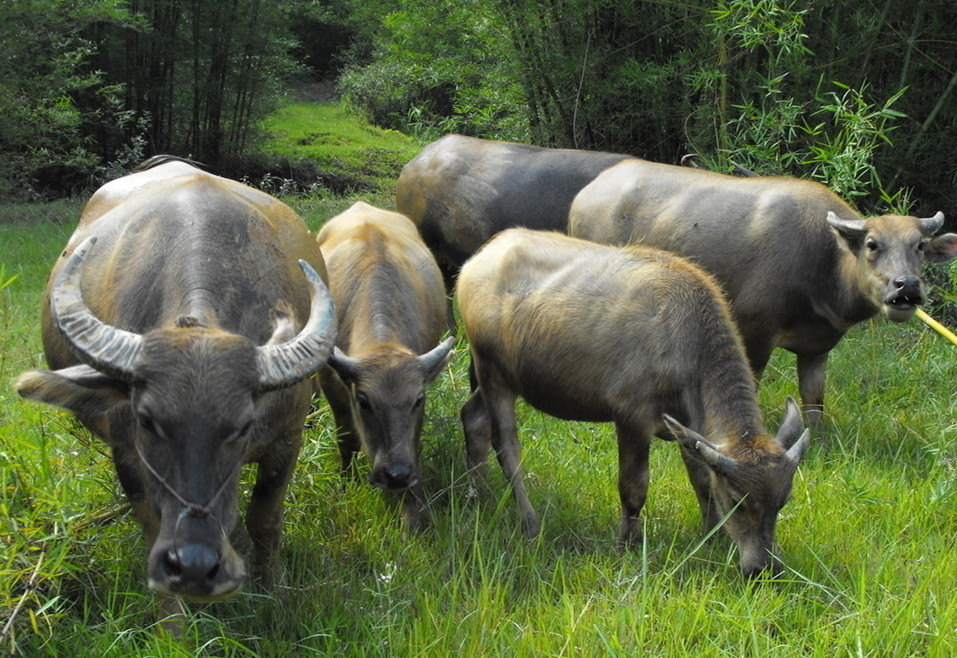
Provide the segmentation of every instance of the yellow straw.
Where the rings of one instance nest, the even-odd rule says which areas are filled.
[[[957,335],[956,335],[930,316],[921,308],[917,308],[916,313],[917,317],[957,347]]]

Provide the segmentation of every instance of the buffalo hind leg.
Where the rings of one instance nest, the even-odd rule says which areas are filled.
[[[620,548],[634,548],[642,544],[643,532],[640,519],[640,513],[646,501],[649,481],[648,462],[650,435],[639,429],[629,429],[620,424],[616,424],[618,443],[618,485],[621,507],[621,522],[617,541]]]
[[[802,404],[808,424],[815,435],[820,435],[823,424],[823,410],[826,372],[827,352],[816,355],[797,354],[797,373]]]

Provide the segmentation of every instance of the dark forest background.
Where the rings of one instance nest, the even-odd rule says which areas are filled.
[[[732,172],[734,162],[763,174],[781,174],[820,179],[866,212],[890,209],[929,215],[941,209],[952,219],[957,215],[955,185],[957,49],[957,4],[947,0],[644,0],[286,0],[2,0],[0,10],[0,198],[31,199],[83,193],[155,152],[188,156],[235,177],[258,161],[262,118],[319,83],[375,124],[412,134],[424,142],[450,132],[554,146],[617,151],[671,164],[694,152],[703,166]]]

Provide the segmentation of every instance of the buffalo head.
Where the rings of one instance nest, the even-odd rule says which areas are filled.
[[[943,225],[944,217],[940,211],[932,218],[920,218],[890,215],[865,219],[842,219],[829,211],[827,221],[838,234],[840,243],[856,257],[858,282],[861,289],[875,307],[879,308],[892,321],[900,322],[908,320],[926,299],[920,274],[923,261],[945,262],[957,255],[957,235],[950,233],[932,237]]]
[[[369,480],[374,486],[389,490],[405,490],[418,484],[418,442],[424,415],[425,390],[449,360],[455,338],[449,338],[425,354],[417,355],[407,349],[387,344],[366,355],[351,357],[336,348],[328,363],[349,391],[349,400],[355,425],[364,449],[373,463]]]
[[[706,464],[710,472],[711,522],[724,518],[723,527],[737,547],[740,555],[740,570],[747,577],[755,577],[775,563],[773,549],[777,515],[790,496],[793,476],[809,444],[810,430],[804,429],[798,405],[788,397],[786,416],[776,436],[762,436],[744,440],[737,437],[720,445],[714,444],[668,415],[663,418],[669,432],[680,443],[685,454]]]

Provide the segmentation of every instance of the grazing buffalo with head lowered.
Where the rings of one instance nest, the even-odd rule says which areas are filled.
[[[20,395],[64,407],[110,445],[118,477],[145,531],[149,546],[148,581],[154,591],[201,600],[221,599],[239,590],[247,570],[227,539],[236,522],[239,473],[244,462],[258,462],[258,473],[245,518],[260,569],[267,570],[280,542],[283,495],[295,463],[313,386],[306,379],[326,362],[334,344],[335,320],[322,258],[304,223],[290,208],[263,193],[165,156],[148,161],[135,173],[106,184],[93,195],[49,280],[43,315],[43,343],[50,370],[27,371],[17,379]],[[162,597],[167,612],[177,609],[172,599]]]
[[[945,262],[957,255],[957,234],[930,237],[943,225],[942,213],[928,219],[900,216],[885,216],[863,219],[841,199],[819,183],[784,177],[735,177],[692,168],[665,165],[632,159],[607,170],[581,191],[571,206],[568,230],[570,235],[613,245],[636,243],[673,251],[687,257],[714,275],[727,294],[753,370],[759,378],[774,348],[779,346],[796,353],[800,393],[811,421],[818,425],[823,404],[826,356],[850,327],[880,312],[895,321],[907,320],[925,299],[919,272],[923,261]]]
[[[741,572],[751,577],[770,565],[777,514],[789,497],[793,475],[810,441],[793,400],[777,436],[766,434],[757,402],[754,379],[722,293],[709,275],[680,257],[645,247],[611,248],[557,234],[514,229],[497,235],[461,269],[457,285],[461,318],[470,342],[478,386],[462,410],[470,468],[479,469],[491,443],[513,488],[527,534],[537,534],[539,522],[525,492],[513,406],[518,395],[540,410],[563,419],[616,423],[619,451],[619,490],[622,508],[619,542],[636,544],[643,538],[639,516],[647,494],[649,444],[653,435],[677,439],[708,530],[729,514],[724,527],[739,549]]]
[[[402,215],[359,202],[324,225],[316,238],[328,266],[330,289],[339,314],[338,343],[328,367],[320,371],[320,381],[340,429],[339,444],[343,470],[347,470],[361,445],[372,462],[371,484],[400,494],[408,527],[418,530],[423,524],[426,511],[420,500],[418,458],[426,389],[448,361],[455,339],[438,342],[448,326],[446,294],[440,270],[411,222]]]
[[[565,231],[568,211],[574,195],[602,171],[631,156],[608,153],[539,147],[523,144],[484,140],[452,134],[430,144],[404,167],[397,181],[396,193],[397,209],[416,223],[425,242],[436,256],[450,291],[457,272],[466,259],[497,232],[512,227]]]

